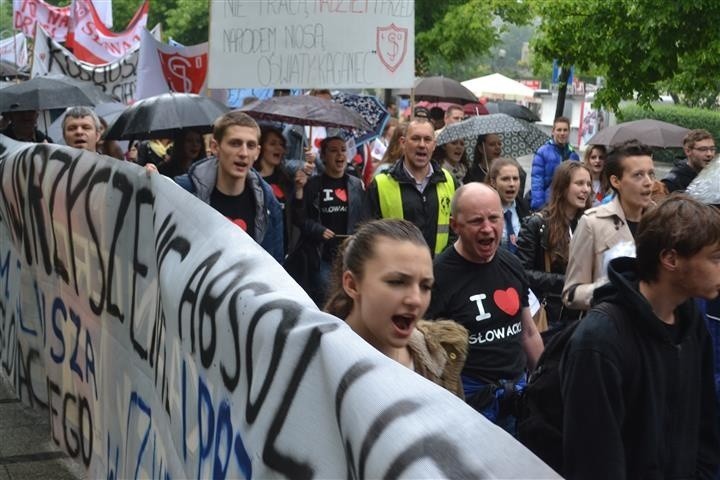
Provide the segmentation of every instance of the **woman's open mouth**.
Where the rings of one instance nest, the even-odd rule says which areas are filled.
[[[414,315],[406,314],[400,315],[393,315],[391,318],[397,332],[404,336],[409,336],[412,332],[416,318]]]

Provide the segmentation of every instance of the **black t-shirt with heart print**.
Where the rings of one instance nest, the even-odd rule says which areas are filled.
[[[348,201],[347,180],[346,176],[336,179],[323,174],[319,194],[319,201],[320,223],[331,230],[337,235],[347,235]],[[332,261],[334,257],[338,247],[342,242],[344,238],[340,237],[325,242],[322,254],[323,261]]]
[[[211,192],[210,205],[253,238],[255,234],[255,220],[256,212],[253,194],[250,188],[245,188],[241,194],[236,196],[225,195],[216,188]]]
[[[461,257],[453,246],[447,249],[434,259],[434,282],[431,304],[426,316],[433,319],[444,318],[454,320],[469,330],[469,350],[463,375],[488,382],[500,379],[516,379],[526,368],[526,358],[520,342],[522,330],[522,309],[528,306],[528,281],[520,261],[508,251],[500,247],[492,260],[486,264],[473,263]]]

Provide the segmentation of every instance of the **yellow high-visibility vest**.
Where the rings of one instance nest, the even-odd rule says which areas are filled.
[[[455,191],[454,181],[452,175],[446,169],[441,169],[445,176],[445,182],[439,182],[435,184],[438,202],[438,212],[436,237],[434,253],[437,254],[443,251],[447,245],[449,240],[449,236],[450,204]],[[378,189],[378,194],[382,218],[404,219],[400,184],[387,173],[380,173],[375,178]]]

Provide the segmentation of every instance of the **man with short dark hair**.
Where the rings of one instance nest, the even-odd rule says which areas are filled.
[[[684,195],[675,195],[668,198],[643,216],[636,233],[637,259],[623,257],[612,260],[608,268],[609,283],[595,292],[595,305],[581,321],[565,348],[560,367],[563,414],[563,438],[564,474],[567,479],[717,478],[720,453],[712,371],[713,361],[708,332],[691,297],[716,298],[720,289],[720,213]]]
[[[84,149],[93,152],[97,152],[97,144],[100,138],[101,126],[100,120],[92,108],[84,106],[68,107],[64,114],[62,122],[63,139],[67,145],[75,148]]]
[[[431,250],[436,254],[444,250],[450,242],[449,229],[451,199],[457,187],[457,183],[451,173],[441,168],[439,164],[431,159],[435,146],[435,136],[432,124],[425,119],[417,118],[408,124],[405,135],[400,138],[404,155],[392,167],[376,176],[368,188],[364,206],[365,218],[403,218],[415,224],[422,232]]]
[[[542,209],[547,203],[550,198],[550,188],[555,170],[562,161],[571,160],[579,161],[579,156],[569,143],[570,121],[567,117],[559,117],[554,120],[551,134],[552,138],[538,149],[532,161],[531,174],[531,208],[536,211]]]
[[[279,262],[283,262],[283,215],[281,207],[270,187],[252,167],[260,154],[260,130],[256,122],[246,114],[238,111],[231,111],[220,117],[214,123],[211,149],[215,155],[193,164],[187,174],[175,178],[176,182],[201,200],[214,208],[247,233],[271,255]]]
[[[697,175],[704,168],[715,158],[716,148],[714,139],[711,133],[703,129],[698,129],[689,131],[683,141],[683,148],[686,158],[685,160],[676,160],[673,167],[662,181],[666,186],[669,192],[678,191],[685,191],[688,186]]]
[[[617,248],[629,247],[634,249],[634,239],[638,224],[643,214],[652,204],[652,191],[656,175],[650,147],[632,140],[615,147],[608,155],[605,165],[605,172],[615,196],[611,202],[587,210],[578,223],[570,242],[570,249],[563,290],[563,301],[567,307],[579,310],[587,310],[590,306],[594,290],[607,281],[605,266]]]
[[[36,128],[39,114],[37,110],[16,110],[12,111],[3,112],[3,117],[10,122],[0,133],[1,134],[18,141],[42,143],[53,143],[52,139]]]
[[[450,318],[469,330],[469,350],[462,376],[465,399],[474,408],[513,434],[515,423],[511,408],[515,394],[524,383],[525,368],[534,368],[543,349],[543,343],[531,315],[528,303],[529,284],[522,265],[515,255],[499,247],[503,235],[504,221],[502,204],[498,192],[484,184],[473,182],[459,188],[452,201],[451,226],[458,237],[454,244],[435,258],[434,265],[435,280],[430,307],[427,313],[427,318]]]

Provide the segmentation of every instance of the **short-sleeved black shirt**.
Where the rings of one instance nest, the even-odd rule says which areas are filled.
[[[519,259],[505,249],[499,248],[492,260],[486,264],[473,263],[463,258],[453,246],[437,256],[434,262],[435,283],[433,288],[431,304],[427,314],[428,318],[447,318],[459,323],[469,330],[469,351],[463,375],[486,381],[494,381],[500,379],[514,379],[525,370],[526,358],[520,342],[522,329],[522,309],[528,306],[528,281]]]
[[[239,196],[229,196],[222,193],[216,187],[212,192],[210,200],[210,205],[215,209],[241,228],[254,239],[255,218],[256,214],[255,203],[251,189],[247,184],[244,190]]]
[[[347,235],[348,201],[348,197],[347,178],[344,176],[338,179],[333,178],[323,174],[319,194],[320,223],[331,230],[337,235]],[[323,260],[332,261],[339,244],[342,243],[342,239],[332,239],[325,243],[322,256]]]

